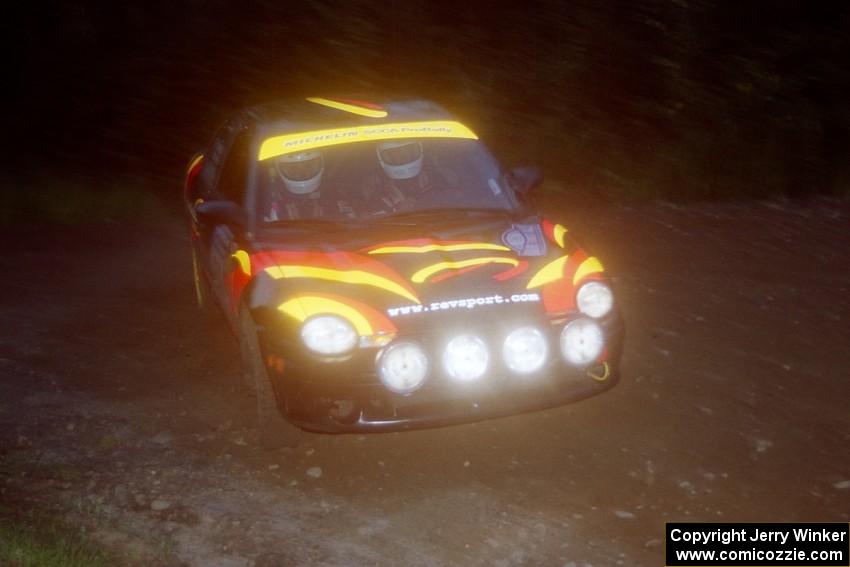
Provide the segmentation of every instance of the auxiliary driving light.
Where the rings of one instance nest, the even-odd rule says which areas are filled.
[[[303,326],[300,333],[303,341],[307,348],[316,353],[326,355],[339,355],[352,350],[357,345],[358,336],[352,325],[343,318],[331,315],[321,315],[309,319]]]
[[[503,355],[505,363],[512,371],[522,374],[527,374],[535,372],[544,366],[548,352],[547,342],[542,332],[533,327],[522,327],[513,331],[505,338],[503,346]]]
[[[442,357],[443,366],[447,374],[453,379],[463,382],[473,381],[483,376],[487,369],[489,358],[487,346],[481,338],[470,334],[461,334],[451,339],[448,343]]]
[[[593,320],[586,318],[581,318],[570,322],[563,329],[560,336],[560,346],[562,355],[569,364],[581,367],[589,365],[597,359],[602,352],[604,345],[604,335],[599,325]]]
[[[576,297],[578,308],[584,314],[594,318],[599,318],[608,314],[611,310],[613,306],[613,294],[609,286],[604,283],[596,281],[591,281],[581,286]]]
[[[395,343],[384,349],[378,360],[378,374],[385,387],[394,392],[404,394],[411,392],[417,389],[424,383],[428,373],[429,363],[426,353],[417,343],[404,341]]]

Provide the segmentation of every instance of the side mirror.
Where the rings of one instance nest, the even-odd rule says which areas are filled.
[[[510,186],[517,192],[523,195],[529,195],[531,191],[542,183],[543,179],[542,170],[536,166],[520,166],[510,170],[507,175]]]
[[[195,206],[195,210],[200,220],[205,223],[212,224],[223,224],[242,228],[246,223],[246,216],[243,208],[231,201],[206,201]]]

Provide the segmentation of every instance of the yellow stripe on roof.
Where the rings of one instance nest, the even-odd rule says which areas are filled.
[[[477,135],[464,125],[456,121],[438,120],[429,121],[367,125],[303,132],[270,137],[261,144],[258,160],[264,160],[289,153],[355,142],[413,138],[445,138],[478,139]]]
[[[374,109],[353,104],[317,97],[310,97],[305,100],[313,103],[343,111],[363,116],[375,118],[382,118],[388,115],[387,111],[382,109]]]

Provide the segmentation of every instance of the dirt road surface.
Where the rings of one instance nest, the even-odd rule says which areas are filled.
[[[568,225],[604,262],[615,281],[627,328],[622,382],[607,394],[562,408],[458,427],[371,436],[309,436],[301,448],[271,452],[256,449],[251,401],[238,388],[238,346],[219,319],[199,316],[193,301],[186,227],[176,213],[133,229],[116,224],[48,230],[22,229],[4,233],[0,295],[0,510],[7,514],[42,513],[80,525],[132,565],[509,566],[662,565],[665,521],[850,521],[850,205],[823,199],[805,204],[787,202],[571,209],[563,212]]]

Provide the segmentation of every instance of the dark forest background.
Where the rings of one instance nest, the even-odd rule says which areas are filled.
[[[24,193],[53,195],[51,187],[66,184],[75,191],[115,192],[131,186],[165,195],[178,190],[185,160],[203,145],[226,113],[237,107],[283,97],[322,94],[413,95],[436,99],[471,124],[508,164],[535,163],[543,165],[562,191],[581,191],[604,200],[653,199],[691,200],[850,194],[850,108],[850,9],[847,3],[807,2],[623,1],[453,2],[280,1],[177,0],[165,3],[35,2],[5,20],[7,120],[3,181],[6,218]]]

